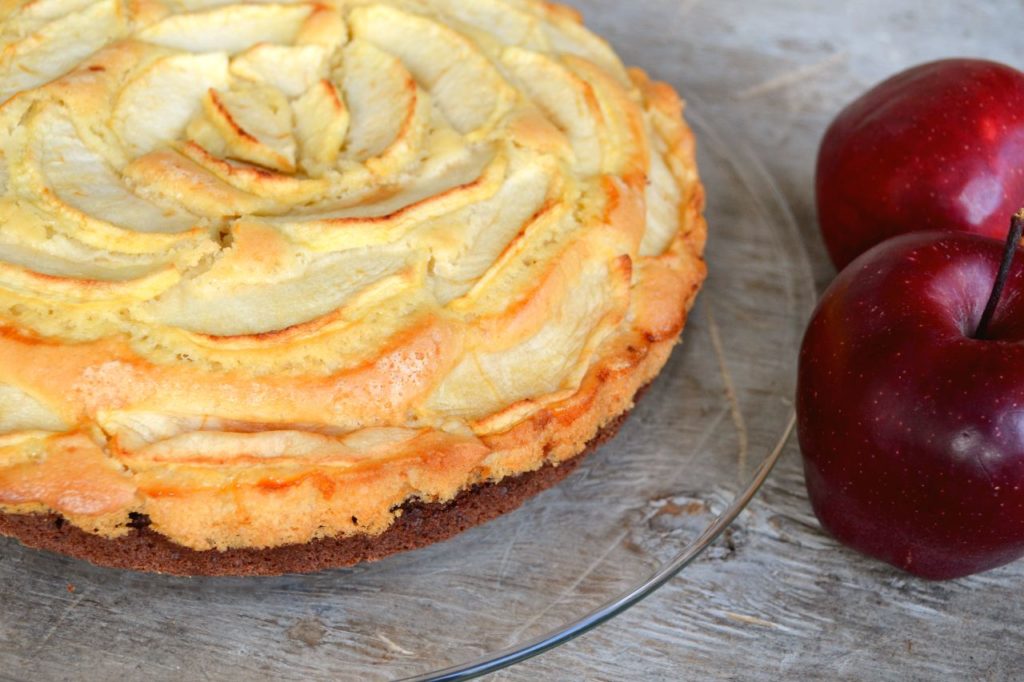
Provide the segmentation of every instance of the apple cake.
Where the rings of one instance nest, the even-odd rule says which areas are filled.
[[[671,88],[623,65],[607,44],[584,28],[576,11],[540,0],[403,0],[224,4],[221,0],[16,0],[0,12],[0,532],[23,542],[111,566],[183,574],[273,574],[347,565],[434,542],[515,507],[571,470],[581,454],[608,436],[667,360],[705,275],[703,193],[680,100]]]

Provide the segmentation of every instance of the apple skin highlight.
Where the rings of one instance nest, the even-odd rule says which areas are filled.
[[[828,288],[811,319],[800,352],[797,397],[798,430],[810,500],[824,528],[847,545],[926,579],[950,579],[994,568],[1024,556],[1024,255],[1018,252],[985,340],[972,338],[993,287],[1004,248],[1001,242],[975,234],[924,232],[897,237],[875,247],[851,263]]]
[[[976,59],[947,59],[913,67],[877,85],[847,106],[828,127],[819,151],[816,174],[816,200],[822,234],[833,263],[840,269],[864,251],[892,236],[918,230],[955,230],[1003,238],[1006,234],[1006,217],[1024,205],[1024,73],[1007,65]]]

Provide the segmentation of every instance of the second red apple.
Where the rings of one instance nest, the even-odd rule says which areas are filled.
[[[840,269],[867,249],[895,235],[913,231],[943,229],[977,233],[1003,239],[1007,229],[1007,217],[1024,204],[1024,73],[996,62],[971,59],[948,59],[918,66],[884,81],[844,109],[826,132],[818,158],[816,183],[819,223],[833,263]]]

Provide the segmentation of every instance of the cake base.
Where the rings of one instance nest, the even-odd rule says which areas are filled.
[[[184,576],[274,576],[292,573],[308,573],[378,560],[395,553],[419,548],[445,540],[517,508],[526,500],[565,479],[586,455],[614,436],[629,412],[619,416],[603,427],[580,454],[557,466],[548,464],[537,470],[465,490],[448,503],[407,502],[391,527],[378,536],[362,535],[320,539],[305,544],[263,549],[242,549],[198,551],[177,545],[149,528],[146,517],[137,518],[134,529],[128,535],[115,539],[94,535],[75,527],[56,514],[40,515],[0,514],[0,535],[12,536],[28,547],[47,550],[85,560],[100,566]]]

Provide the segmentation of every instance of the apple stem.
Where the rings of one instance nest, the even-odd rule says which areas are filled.
[[[1024,207],[1011,217],[1011,223],[1004,250],[1002,261],[986,306],[973,338],[981,340],[985,340],[989,325],[998,305],[1013,262],[1017,247],[1024,233]]]

